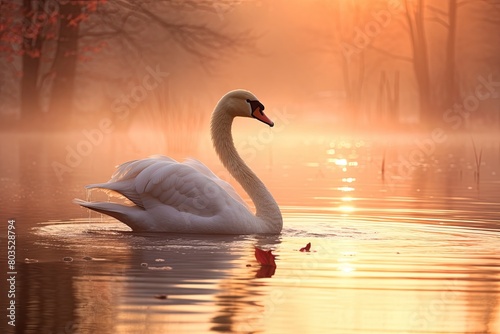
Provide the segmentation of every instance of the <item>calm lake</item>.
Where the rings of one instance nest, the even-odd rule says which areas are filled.
[[[73,198],[106,200],[109,195],[95,191],[87,193],[85,184],[107,181],[118,163],[160,153],[182,160],[190,156],[201,160],[218,175],[231,182],[244,198],[248,200],[217,160],[206,132],[169,136],[156,133],[130,135],[75,132],[71,134],[0,134],[1,169],[0,173],[2,294],[2,333],[286,333],[500,333],[500,135],[477,134],[460,136],[449,133],[446,140],[435,141],[426,132],[409,135],[358,135],[344,136],[324,131],[299,132],[262,130],[262,124],[248,126],[236,123],[243,131],[234,137],[242,156],[273,193],[283,212],[284,228],[282,234],[274,236],[217,236],[134,233],[125,225],[111,218],[92,213],[73,204]],[[7,231],[9,218],[14,220],[16,236],[15,293],[15,328],[9,325],[7,271]],[[274,271],[259,265],[254,256],[254,247],[274,251],[277,266]],[[311,243],[310,252],[299,252],[307,243]]]

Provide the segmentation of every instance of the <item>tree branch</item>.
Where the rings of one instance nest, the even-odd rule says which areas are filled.
[[[159,38],[163,40],[169,35],[182,49],[201,59],[208,60],[215,60],[223,56],[225,51],[230,50],[236,51],[242,48],[252,49],[255,53],[255,48],[248,48],[248,44],[252,44],[254,38],[247,32],[241,32],[237,35],[222,32],[209,26],[205,23],[193,23],[192,15],[194,11],[218,13],[224,12],[241,2],[229,0],[222,1],[208,0],[164,0],[158,1],[108,0],[108,6],[103,6],[100,12],[101,22],[94,25],[82,32],[82,36],[102,38],[106,36],[111,37],[121,35],[124,39],[126,34],[135,35],[136,43],[138,48],[145,36],[154,39]],[[140,34],[141,31],[146,31],[152,24],[160,27],[169,34]],[[190,13],[189,17],[183,20],[181,10]],[[169,14],[175,12],[175,16]]]

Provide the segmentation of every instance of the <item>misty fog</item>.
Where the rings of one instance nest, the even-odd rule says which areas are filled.
[[[10,263],[9,278],[0,280],[1,327],[20,333],[342,333],[500,333],[500,277],[498,245],[500,189],[500,1],[494,0],[70,0],[0,0],[0,242],[2,249],[0,263]],[[228,103],[218,109],[223,131],[210,131],[210,116],[221,97],[236,88],[254,93],[238,91],[237,108]],[[209,225],[176,222],[176,231],[164,228],[193,208]],[[119,164],[153,156],[147,163],[164,163],[160,174],[141,161],[122,167],[111,186],[108,182]],[[211,179],[238,192],[208,192]],[[233,235],[208,235],[215,220],[220,232],[233,231]],[[85,188],[95,183],[126,194]],[[181,162],[192,156],[191,167],[157,155],[162,154]],[[255,253],[258,247],[270,262],[264,264]],[[218,157],[211,137],[218,137]],[[130,221],[143,226],[145,231],[132,228]],[[177,166],[181,172],[170,174],[169,166]],[[229,205],[240,195],[236,211]],[[271,231],[278,234],[250,234],[256,231]],[[6,243],[18,253],[7,254]],[[188,231],[189,235],[162,232]],[[144,206],[143,197],[155,205]]]
[[[486,130],[494,131],[500,129],[499,108],[499,18],[500,6],[494,1],[325,1],[153,1],[141,4],[131,1],[89,1],[87,5],[59,5],[56,0],[35,2],[27,9],[21,1],[3,2],[0,29],[0,115],[4,129],[40,130],[44,126],[52,131],[79,130],[84,126],[92,126],[104,116],[109,116],[119,129],[128,131],[140,117],[145,128],[178,116],[181,108],[183,115],[209,115],[216,101],[228,90],[242,88],[252,91],[269,106],[286,109],[300,117],[302,123],[311,123],[334,128],[348,124],[354,128],[374,131],[441,126],[451,131]]]

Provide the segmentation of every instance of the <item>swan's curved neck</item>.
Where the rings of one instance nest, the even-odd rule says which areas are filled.
[[[211,134],[213,143],[216,151],[221,161],[225,167],[235,179],[239,182],[255,204],[256,210],[256,217],[261,219],[269,231],[269,233],[277,232],[281,231],[282,225],[282,215],[276,202],[271,194],[262,182],[245,163],[236,150],[231,133],[231,129],[234,117],[220,108],[216,108],[212,114],[211,125]]]

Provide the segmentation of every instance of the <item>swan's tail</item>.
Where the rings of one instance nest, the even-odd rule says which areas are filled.
[[[140,219],[144,213],[144,210],[136,206],[128,206],[115,203],[107,202],[90,202],[79,199],[75,199],[72,201],[76,204],[100,213],[108,215],[117,219],[124,223],[134,230],[142,230],[147,229],[147,224],[144,219]]]
[[[145,208],[139,195],[135,189],[133,182],[125,181],[119,181],[117,182],[111,182],[92,184],[86,186],[87,189],[99,189],[104,191],[111,195],[115,192],[120,196],[120,195],[125,197],[131,201],[140,208]]]

